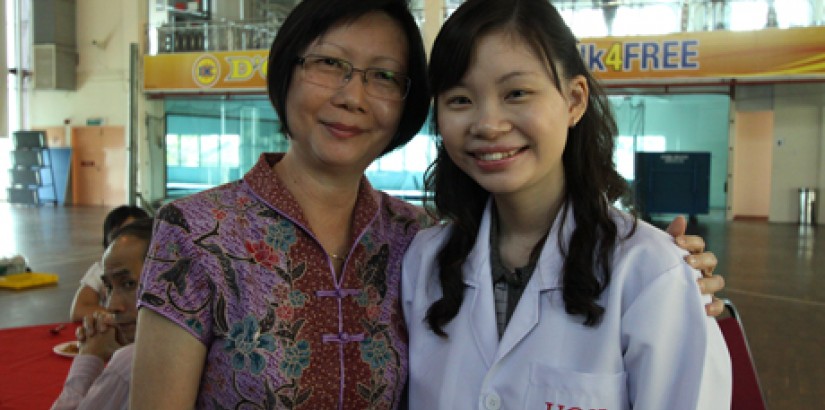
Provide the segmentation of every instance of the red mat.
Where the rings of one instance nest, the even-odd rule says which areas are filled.
[[[60,324],[54,324],[15,328],[0,329],[0,410],[28,410],[49,409],[61,391],[72,360],[53,353],[53,347],[63,342],[75,340],[76,323],[69,323],[55,335],[50,331]]]

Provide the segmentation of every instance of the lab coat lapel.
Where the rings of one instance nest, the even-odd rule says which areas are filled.
[[[470,331],[485,363],[488,367],[492,366],[494,357],[499,343],[496,323],[495,304],[491,277],[489,239],[491,202],[488,203],[481,221],[475,245],[465,262],[464,275],[465,283],[468,287],[465,292],[465,305],[462,309],[467,309],[470,320]]]
[[[561,291],[561,276],[563,265],[563,260],[559,252],[558,231],[561,219],[557,216],[543,247],[536,268],[525,289],[501,339],[495,359],[497,361],[502,359],[511,351],[538,325],[542,311],[542,296],[549,291]],[[569,235],[572,231],[573,222],[571,209],[565,221],[565,234]]]

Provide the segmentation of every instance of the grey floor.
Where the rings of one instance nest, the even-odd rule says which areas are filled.
[[[698,223],[691,226],[691,230],[702,235],[719,259],[718,271],[727,279],[727,286],[723,295],[733,300],[741,314],[768,404],[770,409],[825,409],[825,269],[825,240],[822,236],[822,228],[801,229],[793,224],[773,224],[765,222],[725,222],[721,217],[700,217]],[[57,286],[21,291],[0,290],[0,328],[66,321],[70,303],[80,277],[101,254],[101,224],[108,209],[91,207],[17,207],[0,202],[0,256],[20,253],[26,256],[34,271],[59,273],[60,281]]]

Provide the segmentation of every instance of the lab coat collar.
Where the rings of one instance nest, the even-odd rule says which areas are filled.
[[[468,292],[465,302],[471,313],[472,332],[487,366],[492,366],[496,361],[500,360],[509,352],[538,324],[542,291],[561,290],[561,271],[563,267],[563,259],[559,253],[559,232],[561,221],[560,215],[565,212],[563,241],[566,244],[575,226],[572,213],[572,206],[564,207],[555,220],[542,250],[535,270],[500,341],[496,330],[495,305],[491,275],[489,240],[491,224],[492,199],[485,208],[474,247],[468,256],[464,271],[464,282],[472,291]]]
[[[554,221],[540,255],[536,268],[530,281],[525,289],[525,293],[531,289],[538,291],[543,291],[561,288],[561,270],[563,266],[563,258],[556,256],[559,249],[559,231],[562,219],[561,215],[565,213],[563,236],[563,243],[565,247],[575,227],[572,205],[568,203],[568,207],[564,205]],[[464,281],[466,285],[475,288],[484,288],[491,280],[489,237],[491,228],[493,204],[493,199],[489,199],[483,213],[475,245],[468,255],[464,271]]]

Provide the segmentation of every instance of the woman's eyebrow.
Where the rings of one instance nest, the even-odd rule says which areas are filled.
[[[514,71],[505,74],[499,77],[496,81],[497,84],[500,84],[517,77],[532,75],[533,73],[534,72],[524,71]]]

